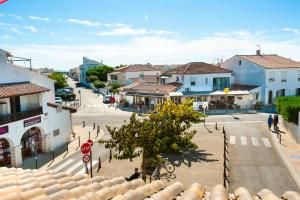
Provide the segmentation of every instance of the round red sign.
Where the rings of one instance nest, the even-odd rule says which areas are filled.
[[[93,141],[89,139],[88,141],[87,139],[87,143],[91,145],[89,146],[93,146]]]
[[[84,155],[82,159],[84,163],[88,163],[90,160],[90,156],[88,155]]]
[[[85,143],[83,144],[82,144],[81,148],[81,152],[84,154],[88,154],[90,152],[91,146],[89,143]]]

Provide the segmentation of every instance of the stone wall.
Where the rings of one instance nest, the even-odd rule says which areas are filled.
[[[283,121],[283,125],[287,131],[287,133],[291,135],[296,142],[300,144],[300,111],[299,113],[299,120],[298,125],[295,124],[291,122],[288,122],[284,120],[281,121]]]

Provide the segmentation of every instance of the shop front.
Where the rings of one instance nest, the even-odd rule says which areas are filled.
[[[35,127],[32,128],[26,131],[22,137],[21,141],[22,149],[22,157],[25,158],[33,156],[37,154],[38,153],[42,152],[42,144],[41,131],[39,128]]]
[[[11,163],[10,146],[8,141],[4,138],[0,138],[0,166],[9,166]]]

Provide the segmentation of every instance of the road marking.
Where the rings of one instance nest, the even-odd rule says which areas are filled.
[[[83,163],[80,159],[80,161],[77,162],[79,163],[77,163],[71,167],[67,170],[66,171],[66,172],[71,173],[79,167],[81,166],[79,165],[83,165]]]
[[[245,136],[241,136],[241,145],[247,145],[247,138]]]
[[[87,105],[88,108],[92,107],[90,106],[92,105]]]
[[[236,144],[236,136],[230,136],[230,144]]]
[[[263,142],[265,146],[271,148],[271,144],[268,138],[262,138]]]
[[[81,170],[76,173],[75,175],[81,175],[85,173],[86,171],[85,165]],[[92,162],[92,168],[99,162],[95,160],[93,161]],[[90,170],[89,164],[91,163],[88,163],[88,170]]]
[[[56,172],[60,171],[60,170],[68,165],[74,161],[74,159],[70,159],[66,161],[54,169],[53,171]]]
[[[251,138],[253,146],[259,146],[259,145],[258,141],[256,137],[253,137]]]

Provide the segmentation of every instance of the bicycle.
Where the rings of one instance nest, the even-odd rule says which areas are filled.
[[[167,174],[165,175],[172,174],[175,170],[175,166],[170,162],[166,162],[166,163],[158,165],[151,176],[154,177],[155,180],[160,180],[161,174],[160,172],[163,167],[167,172]]]

